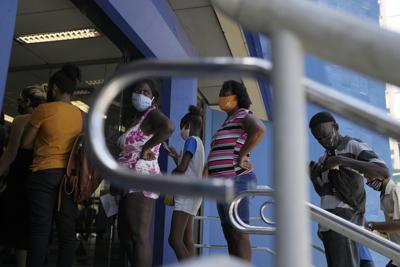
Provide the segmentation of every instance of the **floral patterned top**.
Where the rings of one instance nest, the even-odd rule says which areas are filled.
[[[141,124],[150,112],[156,108],[151,106],[140,119],[139,122],[122,135],[118,140],[118,144],[121,149],[121,151],[118,158],[118,162],[123,166],[127,167],[132,170],[141,174],[149,175],[153,175],[160,174],[160,169],[158,164],[159,150],[161,144],[155,146],[151,149],[155,156],[155,160],[144,160],[139,158],[141,154],[143,146],[153,135],[149,135],[143,132],[140,128]],[[149,198],[156,199],[159,197],[158,193],[143,191],[143,195]],[[130,193],[135,192],[140,192],[140,190],[135,189],[131,188],[128,192]]]

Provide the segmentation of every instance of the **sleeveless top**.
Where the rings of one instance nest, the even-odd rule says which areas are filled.
[[[143,146],[148,140],[152,138],[153,134],[147,134],[140,129],[142,123],[149,113],[155,109],[155,107],[150,107],[144,114],[140,119],[139,122],[122,135],[118,140],[118,144],[121,149],[118,159],[119,164],[141,174],[148,175],[156,175],[161,173],[158,163],[160,144],[155,146],[150,150],[155,154],[155,159],[147,161],[140,158],[142,151]],[[159,195],[158,193],[143,191],[143,195],[153,199],[157,199]],[[130,193],[142,191],[132,188],[128,192]]]
[[[239,153],[247,138],[247,134],[243,127],[244,118],[251,112],[249,110],[241,108],[225,120],[220,129],[213,136],[211,144],[211,150],[209,154],[207,163],[208,171],[210,177],[218,177],[229,178],[251,173],[253,168],[247,170],[240,167],[239,164]]]

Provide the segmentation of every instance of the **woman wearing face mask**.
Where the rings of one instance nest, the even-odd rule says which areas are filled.
[[[76,241],[75,222],[75,206],[72,195],[67,194],[63,189],[61,194],[60,211],[56,208],[58,203],[59,189],[73,144],[76,138],[82,132],[83,122],[81,111],[70,103],[73,94],[81,77],[80,69],[73,65],[67,64],[49,78],[49,90],[51,90],[54,101],[40,105],[33,113],[28,124],[22,140],[22,148],[33,149],[33,162],[31,166],[32,173],[29,177],[27,184],[30,224],[29,248],[27,259],[27,266],[43,266],[48,252],[48,245],[49,237],[54,220],[57,227],[59,246],[57,262],[57,267],[69,267],[73,265]]]
[[[132,86],[132,102],[133,108],[131,116],[133,117],[130,128],[120,137],[118,141],[121,151],[118,160],[120,164],[142,174],[151,175],[155,175],[160,174],[160,169],[158,163],[159,150],[160,144],[168,138],[174,130],[174,126],[170,120],[156,108],[155,104],[158,97],[154,82],[150,80],[143,80]],[[158,193],[143,191],[132,188],[126,191],[120,203],[118,218],[118,232],[121,244],[127,255],[131,265],[137,267],[146,267],[151,265],[151,261],[149,231],[151,223],[154,203],[159,195]]]
[[[253,115],[249,110],[251,102],[246,89],[242,83],[235,81],[225,81],[221,89],[219,103],[220,109],[227,113],[227,118],[218,131],[214,134],[211,145],[211,150],[208,157],[207,167],[208,169],[208,176],[216,178],[226,179],[230,179],[234,182],[236,193],[256,187],[256,177],[249,159],[250,153],[255,146],[260,142],[264,135],[265,131],[265,127],[262,122]],[[229,253],[248,261],[251,261],[251,248],[248,235],[238,231],[229,223],[229,204],[218,203],[217,207],[221,222],[225,238],[227,240]],[[244,199],[239,206],[239,215],[244,222],[249,222],[249,204],[248,199]]]
[[[46,86],[38,85],[26,87],[22,90],[18,99],[18,111],[21,115],[16,116],[12,123],[10,137],[5,151],[0,159],[0,177],[4,175],[8,168],[9,172],[7,176],[7,187],[4,193],[4,217],[2,229],[2,237],[6,240],[7,246],[16,250],[16,267],[26,267],[26,260],[28,244],[28,237],[29,233],[28,228],[28,208],[26,186],[27,179],[30,173],[30,166],[32,162],[33,155],[32,150],[22,149],[19,148],[24,130],[28,124],[34,109],[41,104],[45,102],[46,98]]]
[[[204,148],[203,143],[200,137],[202,126],[202,117],[199,109],[194,106],[190,106],[189,111],[181,120],[180,125],[182,138],[185,142],[181,156],[178,156],[175,149],[171,147],[167,147],[168,154],[174,159],[177,166],[173,173],[176,174],[183,174],[190,179],[197,180],[202,179],[202,175],[204,163]],[[195,255],[195,250],[193,238],[193,217],[197,214],[202,202],[202,197],[178,196],[174,197],[175,203],[171,223],[171,229],[169,237],[169,243],[174,250],[178,260],[183,260]]]

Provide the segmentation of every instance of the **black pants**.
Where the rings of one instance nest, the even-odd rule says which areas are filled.
[[[347,238],[346,237],[331,230],[327,231],[320,232],[321,240],[323,241],[328,267],[360,267],[360,260],[358,248],[357,243]]]
[[[45,259],[48,252],[49,237],[54,219],[57,227],[59,245],[58,250],[57,267],[71,267],[73,264],[76,244],[75,221],[75,207],[72,196],[68,195],[64,192],[62,194],[60,211],[57,211],[58,195],[60,183],[64,173],[64,169],[50,169],[36,172],[29,177],[27,185],[30,222],[30,229],[29,246],[27,260],[27,267],[40,267],[44,265]]]

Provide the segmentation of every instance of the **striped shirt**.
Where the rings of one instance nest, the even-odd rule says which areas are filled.
[[[223,177],[228,178],[243,175],[251,172],[252,168],[247,170],[240,167],[239,164],[239,153],[247,138],[247,134],[243,127],[244,118],[251,112],[246,109],[239,109],[224,122],[219,130],[213,136],[211,144],[211,151],[209,154],[207,163],[209,176],[214,177]]]
[[[339,199],[335,193],[335,189],[328,179],[330,170],[322,172],[322,173],[313,183],[315,188],[321,199],[321,208],[327,210],[336,215],[341,216],[345,210],[351,210],[357,212],[352,207]],[[349,138],[351,137],[344,137],[342,142],[335,151],[335,155],[342,156],[366,162],[372,162],[386,165],[384,161],[365,143],[360,140]],[[363,182],[364,175],[355,170],[350,168],[345,168],[353,173],[354,179],[359,179]],[[318,160],[322,164],[328,156],[328,152],[327,152]],[[328,229],[320,229],[320,231],[325,231]],[[364,206],[365,204],[365,198],[364,200]]]

